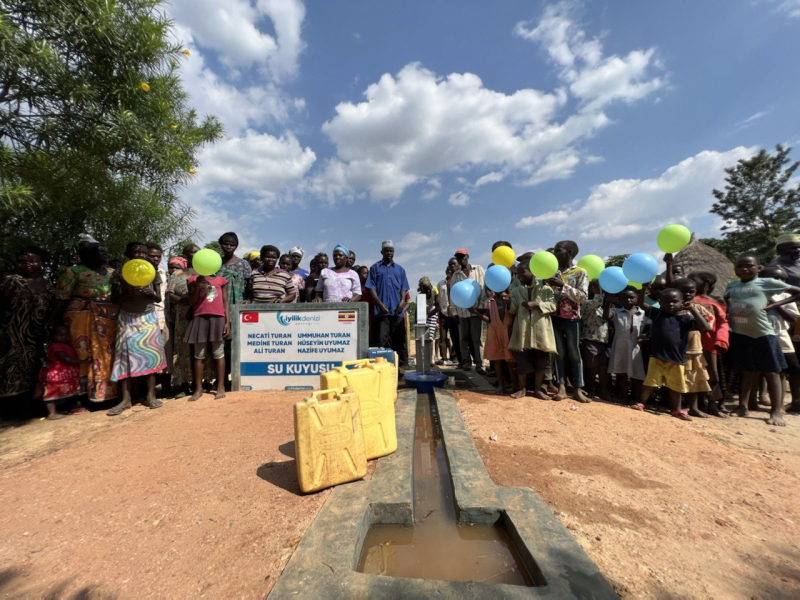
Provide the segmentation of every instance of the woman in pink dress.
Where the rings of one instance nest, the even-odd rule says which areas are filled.
[[[333,251],[334,269],[322,269],[316,285],[313,302],[360,302],[362,291],[359,277],[348,265],[349,252],[347,248],[338,244]]]

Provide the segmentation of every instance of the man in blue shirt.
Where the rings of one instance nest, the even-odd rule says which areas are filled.
[[[393,261],[394,253],[394,245],[392,241],[383,241],[381,251],[383,259],[370,267],[368,276],[364,287],[368,290],[375,302],[374,312],[378,333],[379,346],[386,348],[391,348],[397,354],[400,369],[405,369],[408,364],[408,356],[405,319],[404,315],[407,304],[409,285],[404,268]]]

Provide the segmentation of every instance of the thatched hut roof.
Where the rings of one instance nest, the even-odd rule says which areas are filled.
[[[728,282],[736,278],[733,263],[721,253],[707,245],[699,241],[693,232],[690,243],[674,256],[674,265],[682,267],[685,276],[694,271],[711,271],[717,275],[717,290],[724,289]]]

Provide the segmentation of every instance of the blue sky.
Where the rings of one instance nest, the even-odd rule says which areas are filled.
[[[381,240],[392,239],[397,247],[396,260],[407,268],[412,285],[423,274],[439,279],[454,249],[466,246],[475,262],[488,264],[491,243],[505,238],[520,252],[545,248],[562,238],[578,241],[582,254],[657,253],[656,232],[667,223],[683,222],[702,237],[717,234],[720,222],[709,214],[712,188],[723,186],[724,168],[775,142],[800,146],[800,118],[796,109],[800,86],[795,57],[800,56],[800,0],[725,0],[675,3],[585,2],[302,2],[298,0],[173,0],[169,7],[177,36],[192,53],[182,64],[184,84],[198,113],[218,115],[226,130],[224,139],[203,151],[184,199],[197,210],[196,224],[207,243],[229,228],[241,236],[240,253],[271,242],[284,251],[299,243],[309,256],[342,243],[357,252],[359,264],[377,261]]]

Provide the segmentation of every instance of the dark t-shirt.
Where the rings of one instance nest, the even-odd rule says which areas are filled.
[[[649,316],[652,321],[651,330],[651,357],[681,365],[685,364],[689,330],[695,330],[695,320],[693,315],[671,315],[658,308],[651,307]]]
[[[118,301],[119,307],[126,312],[138,314],[145,314],[154,312],[155,306],[153,299],[147,296],[137,295],[132,296],[128,296]],[[130,291],[132,286],[125,281],[121,274],[121,270],[116,270],[112,276],[112,286],[117,285],[122,294]],[[156,285],[162,286],[160,274],[157,270],[154,279],[148,286],[152,291]],[[160,289],[161,296],[163,301],[163,290]]]

